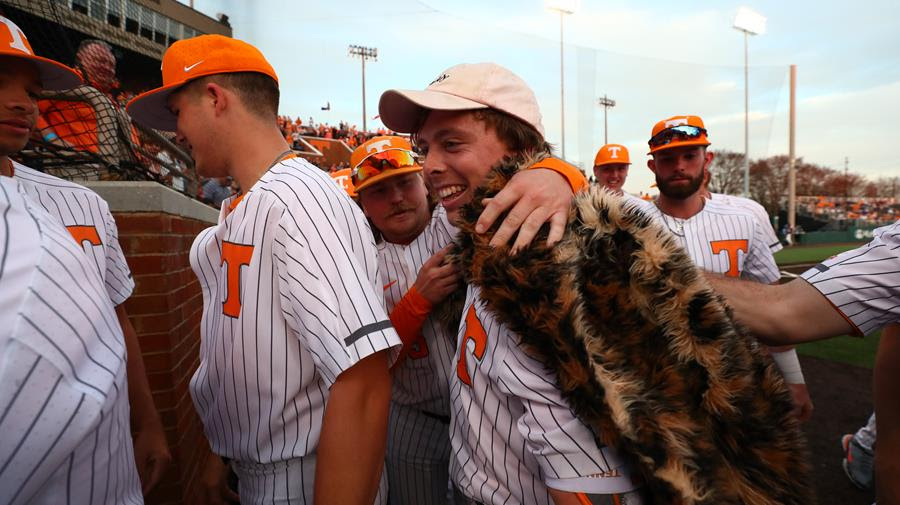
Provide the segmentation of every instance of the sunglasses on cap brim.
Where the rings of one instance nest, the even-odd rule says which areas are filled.
[[[358,164],[351,172],[351,180],[355,186],[388,170],[412,167],[416,166],[416,162],[414,153],[410,151],[401,149],[394,149],[373,154],[367,157]]]
[[[703,128],[695,126],[682,125],[668,128],[660,132],[649,140],[648,143],[651,148],[654,148],[666,145],[676,141],[696,139],[704,135],[708,132]]]

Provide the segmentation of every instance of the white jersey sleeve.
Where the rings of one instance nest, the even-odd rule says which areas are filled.
[[[873,240],[864,246],[842,253],[819,264],[803,273],[802,277],[825,296],[833,306],[843,314],[857,329],[861,334],[868,334],[889,324],[900,321],[900,221],[875,230]]]
[[[780,272],[775,261],[770,243],[763,226],[759,224],[757,219],[757,224],[753,227],[749,250],[744,260],[741,278],[747,278],[762,283],[770,284],[776,282],[780,277]]]
[[[88,504],[121,503],[142,503],[141,489],[134,462],[129,422],[124,341],[113,309],[105,295],[100,277],[63,227],[35,203],[31,202],[11,178],[0,177],[0,323],[5,330],[0,337],[0,458],[0,503],[81,503]]]
[[[78,244],[83,248],[103,280],[110,299],[114,305],[119,305],[129,298],[134,288],[133,278],[120,245],[116,223],[109,209],[107,202],[94,192],[84,186],[43,173],[14,162],[14,176],[31,200],[37,203],[67,229]]]
[[[363,358],[376,352],[398,346],[400,341],[385,311],[383,290],[376,292],[374,284],[380,283],[377,271],[377,255],[373,240],[360,244],[365,249],[370,260],[365,266],[354,252],[346,235],[327,222],[313,222],[311,214],[284,213],[280,218],[274,237],[273,251],[279,278],[278,288],[287,321],[294,331],[303,336],[329,388],[341,373]]]

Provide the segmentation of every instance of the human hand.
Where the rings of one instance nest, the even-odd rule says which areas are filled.
[[[239,502],[239,496],[227,486],[227,467],[220,457],[214,453],[210,453],[206,463],[202,469],[196,494],[198,505],[224,505],[229,502]]]
[[[142,484],[142,491],[145,496],[153,489],[163,476],[172,459],[162,426],[158,423],[151,423],[138,431],[134,439],[134,456],[139,477]]]
[[[805,422],[809,420],[813,412],[814,408],[806,384],[801,383],[799,384],[788,384],[788,387],[791,393],[794,406],[793,412],[801,422]]]
[[[425,262],[419,272],[414,285],[419,294],[433,306],[444,300],[457,287],[459,280],[459,275],[455,265],[451,264],[444,264],[445,257],[451,246],[447,246],[437,252]]]
[[[483,233],[490,228],[502,213],[509,210],[508,214],[490,241],[490,245],[495,247],[507,244],[516,232],[518,233],[510,252],[514,254],[531,243],[544,223],[549,222],[551,226],[546,244],[551,245],[559,241],[563,235],[573,195],[572,186],[558,173],[550,169],[536,168],[518,172],[496,196],[485,200],[486,205],[476,225],[476,233]]]

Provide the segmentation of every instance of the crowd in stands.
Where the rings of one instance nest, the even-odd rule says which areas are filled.
[[[311,116],[306,124],[300,117],[293,119],[288,116],[278,116],[279,126],[289,144],[296,145],[299,137],[303,135],[331,139],[342,140],[352,149],[373,137],[383,135],[393,135],[394,133],[384,128],[373,131],[359,131],[356,126],[342,121],[336,126],[332,126],[327,123],[316,123]]]
[[[900,217],[900,201],[894,198],[878,197],[841,197],[809,196],[807,197],[798,197],[797,213],[826,221],[853,221],[858,225],[874,226],[893,223]]]

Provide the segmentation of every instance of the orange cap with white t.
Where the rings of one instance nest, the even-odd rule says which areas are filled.
[[[173,132],[176,128],[177,118],[168,108],[167,100],[171,93],[189,82],[198,78],[216,74],[246,72],[256,72],[269,76],[277,82],[278,78],[272,66],[257,48],[243,41],[219,35],[204,35],[179,41],[171,45],[164,54],[161,67],[163,86],[143,93],[131,100],[126,107],[127,112],[137,121],[152,128]]]
[[[651,149],[648,155],[666,149],[685,146],[706,146],[710,145],[703,120],[699,116],[687,115],[675,116],[660,121],[655,124],[651,134],[651,138],[648,142]]]
[[[70,89],[81,85],[83,81],[75,70],[61,63],[35,55],[23,31],[12,21],[0,15],[0,55],[9,56],[25,59],[33,63],[38,70],[43,89],[52,91]]]
[[[418,163],[409,140],[400,136],[377,136],[364,143],[354,150],[351,156],[351,179],[356,192],[385,179],[409,173],[422,171],[422,167]]]
[[[333,180],[342,188],[346,191],[351,198],[355,198],[357,196],[351,178],[351,168],[345,168],[347,169],[338,170],[330,174]]]
[[[629,152],[625,146],[618,144],[606,144],[599,149],[595,157],[594,166],[599,166],[611,164],[630,164]]]

